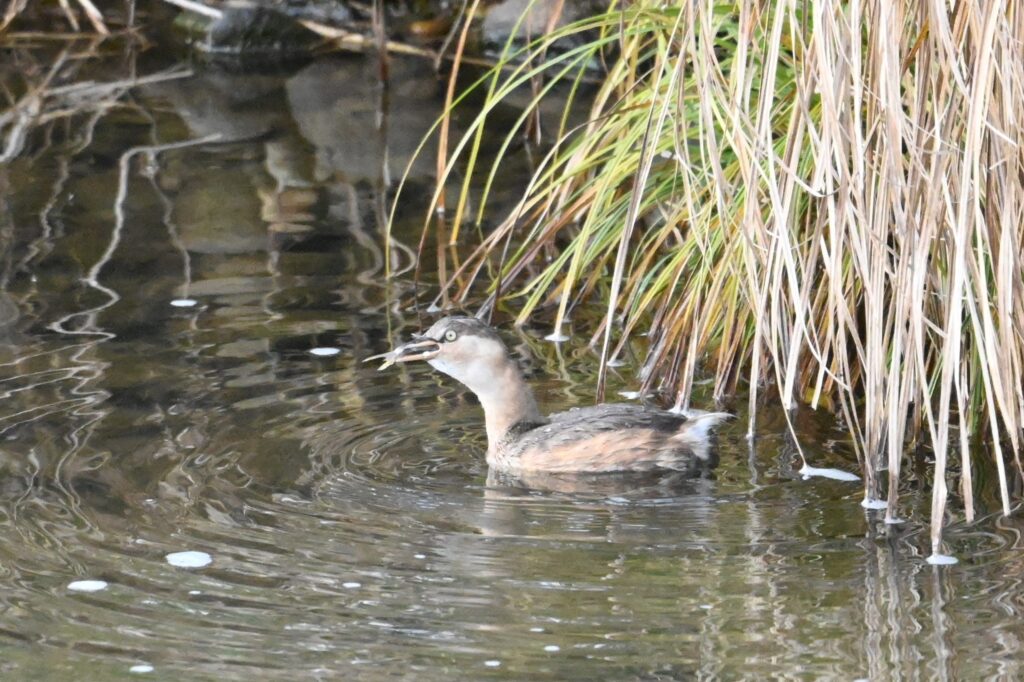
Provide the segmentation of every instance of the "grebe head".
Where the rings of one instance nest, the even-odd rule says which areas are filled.
[[[433,367],[461,382],[479,395],[493,391],[496,383],[502,381],[509,365],[514,363],[499,335],[490,327],[476,318],[459,316],[441,318],[424,333],[412,335],[414,340],[376,358],[385,358],[381,369],[399,362],[426,361]]]

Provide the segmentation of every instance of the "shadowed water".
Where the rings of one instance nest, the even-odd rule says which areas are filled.
[[[859,483],[800,477],[801,462],[775,406],[766,403],[753,446],[745,440],[746,414],[722,430],[716,478],[690,481],[614,478],[547,482],[541,491],[487,478],[481,415],[472,395],[422,366],[379,372],[359,361],[422,327],[409,303],[412,273],[385,279],[385,257],[400,272],[418,238],[420,207],[400,207],[393,248],[383,251],[384,182],[398,178],[444,97],[428,63],[394,60],[391,91],[381,94],[371,60],[333,57],[279,73],[251,76],[208,67],[132,90],[117,106],[57,120],[30,133],[25,155],[0,169],[0,669],[3,679],[111,680],[149,675],[163,679],[580,679],[1007,679],[1021,676],[1021,520],[987,515],[971,526],[953,524],[946,537],[960,565],[927,566],[927,461],[904,493],[906,525],[886,527],[880,512],[863,511]],[[542,326],[516,334],[507,335],[529,361],[541,404],[552,411],[592,401],[597,356],[578,341],[555,347]],[[858,470],[844,427],[810,411],[796,414],[797,429],[813,466]],[[112,55],[75,77],[110,79],[169,68]],[[433,166],[429,156],[410,170],[411,198],[427,195]],[[612,379],[611,393],[637,388],[629,364]],[[311,355],[313,348],[339,348],[336,355]]]

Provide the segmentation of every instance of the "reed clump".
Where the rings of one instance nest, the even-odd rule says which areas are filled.
[[[522,47],[510,42],[499,65],[460,93],[484,92],[483,104],[460,138],[441,147],[436,205],[446,209],[438,235],[447,242],[477,240],[464,260],[441,270],[444,295],[458,302],[479,294],[480,286],[518,305],[520,322],[541,305],[557,306],[556,333],[583,301],[605,306],[604,322],[594,335],[605,367],[633,334],[651,332],[642,376],[646,386],[673,390],[685,409],[697,373],[711,373],[717,397],[749,384],[751,425],[758,395],[769,382],[787,407],[826,405],[845,416],[858,447],[867,503],[886,501],[890,520],[897,512],[901,457],[911,441],[929,444],[935,456],[932,517],[933,552],[940,552],[949,459],[959,453],[961,490],[967,519],[974,518],[971,453],[993,452],[1003,510],[1009,514],[1011,482],[1019,471],[1024,401],[1024,280],[1020,253],[1024,236],[1024,10],[1007,0],[953,3],[901,0],[718,2],[667,3],[638,0],[551,32]],[[508,149],[526,135],[534,136],[540,103],[557,87],[569,91],[566,112],[589,106],[586,123],[545,131],[548,146],[517,206],[492,230],[465,229],[481,223]],[[479,147],[501,101],[526,89],[530,102],[511,128],[503,120],[505,143],[484,168]],[[595,64],[603,68],[599,87],[582,98]],[[974,437],[989,447],[971,449]]]

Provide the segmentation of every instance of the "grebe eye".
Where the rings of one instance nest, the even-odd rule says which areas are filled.
[[[454,341],[457,337],[457,333],[453,330],[447,330],[444,335],[444,340],[448,342]]]

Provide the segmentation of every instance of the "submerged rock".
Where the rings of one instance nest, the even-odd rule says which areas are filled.
[[[557,0],[504,0],[487,8],[482,24],[482,36],[485,44],[495,47],[503,45],[513,33],[516,41],[522,42],[536,38],[546,33],[550,29],[556,29],[588,16],[592,16],[606,10],[606,4],[597,0],[568,0],[562,3]]]
[[[223,15],[207,25],[201,38],[194,45],[201,50],[214,54],[249,55],[295,55],[309,53],[322,42],[321,38],[294,19],[272,8],[250,5],[229,5],[222,8]]]
[[[271,7],[288,16],[298,19],[304,19],[335,26],[344,24],[353,20],[352,12],[347,5],[339,0],[263,0],[257,4],[266,7]]]
[[[576,18],[578,13],[570,3],[564,3],[559,15],[557,0],[505,0],[487,9],[482,26],[484,41],[489,44],[502,44],[514,33],[517,40],[528,40],[544,34],[553,20],[555,27],[560,27]]]

